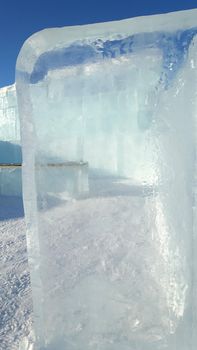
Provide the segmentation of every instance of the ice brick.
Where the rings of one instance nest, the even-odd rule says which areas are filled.
[[[17,93],[21,123],[24,165],[23,170],[24,203],[28,230],[27,234],[28,249],[34,305],[35,329],[38,349],[101,350],[195,350],[197,345],[196,333],[196,278],[195,225],[196,111],[196,56],[197,10],[84,26],[49,29],[35,34],[24,44],[17,61]]]
[[[16,88],[14,83],[13,85],[1,88],[0,89],[0,194],[3,195],[17,195],[17,196],[22,194],[21,179],[21,168],[17,165],[21,165],[22,159],[21,153],[20,128],[20,124],[18,114],[17,102],[16,93]]]
[[[17,117],[17,109],[16,92],[15,85],[11,85],[6,87],[0,88],[0,114],[1,118],[0,131],[0,140],[5,141],[11,141],[20,140],[19,125],[19,121]]]

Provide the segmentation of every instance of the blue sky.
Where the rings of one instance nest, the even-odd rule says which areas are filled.
[[[24,41],[32,34],[44,28],[71,25],[83,24],[123,19],[138,16],[154,14],[186,9],[197,8],[197,0],[107,0],[0,0],[0,87],[13,83],[15,79],[15,65],[18,53]]]

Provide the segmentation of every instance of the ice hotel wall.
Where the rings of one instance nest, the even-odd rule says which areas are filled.
[[[19,120],[18,113],[15,84],[10,86],[4,87],[0,89],[0,194],[9,195],[21,195],[21,171],[20,167],[14,165],[19,165],[22,161],[20,139],[20,124]]]
[[[27,236],[34,304],[35,326],[38,349],[56,349],[143,350],[194,350],[196,346],[196,267],[195,225],[196,111],[196,56],[197,10],[87,26],[51,29],[35,34],[24,44],[17,62],[17,92],[22,131],[24,166],[23,171],[25,211],[28,229]]]
[[[8,86],[0,89],[0,163],[21,163],[20,139],[20,125],[19,121],[17,104],[16,95],[16,90],[15,85]]]

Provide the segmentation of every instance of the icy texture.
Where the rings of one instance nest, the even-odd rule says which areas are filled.
[[[12,166],[0,165],[0,195],[15,196],[20,196],[22,195],[21,166]]]
[[[16,90],[15,85],[8,86],[0,89],[0,163],[21,163],[20,135],[20,125],[19,121],[17,104],[16,95]]]
[[[21,164],[22,159],[21,155],[20,136],[20,125],[19,121],[17,104],[16,93],[16,89],[15,84],[0,89],[0,195],[8,195],[21,196],[22,192],[21,177],[21,167],[7,166],[13,164]]]
[[[58,350],[195,350],[197,345],[196,300],[196,225],[195,221],[196,113],[196,52],[197,10],[79,27],[72,27],[45,30],[32,36],[23,46],[17,62],[17,94],[22,133],[24,166],[23,171],[24,204],[28,230],[27,235],[29,260],[34,303],[34,316],[37,349]]]

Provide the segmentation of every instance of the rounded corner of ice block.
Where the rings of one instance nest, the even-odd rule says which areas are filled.
[[[39,57],[43,52],[47,51],[47,47],[49,46],[50,41],[50,37],[53,38],[54,36],[54,32],[61,28],[46,28],[41,30],[34,33],[25,40],[18,54],[16,62],[15,77],[16,85],[20,79],[24,80],[29,82],[29,78],[36,62]]]

